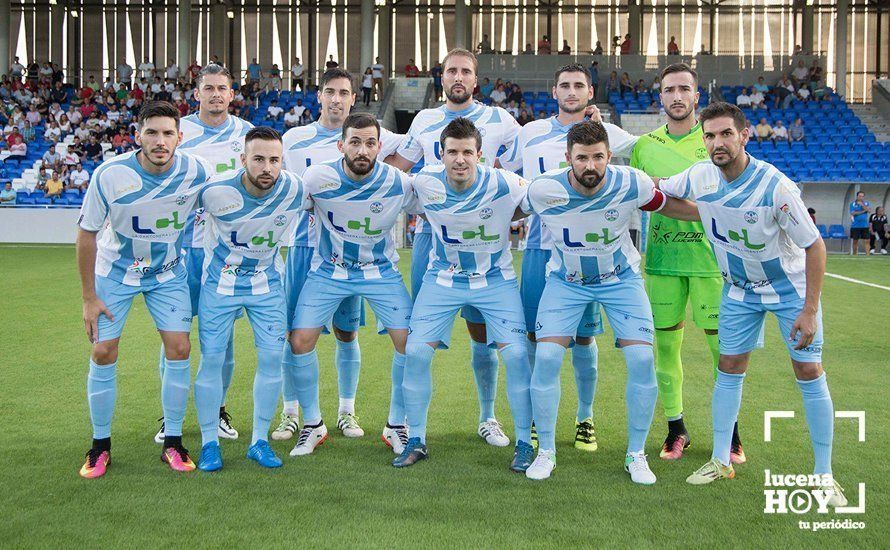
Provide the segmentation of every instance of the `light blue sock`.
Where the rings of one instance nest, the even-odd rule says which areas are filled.
[[[303,409],[304,423],[310,425],[315,425],[322,421],[319,403],[319,389],[318,385],[319,375],[319,366],[317,353],[315,349],[305,354],[293,354],[289,348],[284,351],[284,360],[288,367],[294,382],[299,401]]]
[[[593,405],[598,375],[597,365],[598,355],[598,349],[595,341],[588,345],[575,345],[572,349],[572,360],[578,397],[577,421],[581,422],[588,418],[593,418]]]
[[[497,389],[497,382],[498,360],[496,350],[487,346],[487,344],[471,341],[471,357],[480,408],[480,422],[490,419],[495,418],[494,407]]]
[[[349,399],[354,399],[356,394],[359,381],[361,362],[361,353],[358,338],[350,342],[342,342],[336,339],[335,362],[338,374],[338,392],[340,398]]]
[[[516,440],[530,444],[531,440],[530,431],[533,413],[530,393],[531,369],[528,362],[527,350],[524,343],[514,343],[501,348],[500,352],[506,366],[506,381],[507,395],[515,427]]]
[[[530,368],[532,371],[534,370],[535,358],[537,343],[529,340],[526,347]]]
[[[189,359],[179,360],[167,360],[161,392],[166,436],[181,436],[183,423],[188,400],[190,381],[190,368]]]
[[[166,362],[165,354],[165,350],[163,342],[160,347],[159,362],[158,361],[159,376],[161,381],[163,381],[165,366],[165,360]]]
[[[225,359],[225,352],[209,353],[203,352],[195,379],[194,397],[198,420],[202,438],[202,445],[212,442],[218,442],[219,409],[223,398],[223,384],[221,374]]]
[[[653,346],[649,345],[633,345],[621,347],[627,366],[626,401],[628,430],[628,452],[640,452],[644,450],[646,440],[653,418],[657,397],[657,385],[655,373]]]
[[[87,382],[87,393],[94,439],[103,439],[111,437],[111,425],[116,402],[116,368],[117,362],[106,365],[98,365],[90,358]]]
[[[281,366],[282,376],[282,393],[284,404],[284,409],[286,413],[291,412],[295,415],[298,411],[298,401],[297,386],[293,376],[293,370],[288,367],[287,362],[289,356],[292,355],[290,351],[290,344],[286,342],[283,348],[283,358]],[[288,411],[289,407],[293,410]]]
[[[388,422],[391,426],[404,425],[406,416],[402,385],[404,377],[406,358],[404,354],[394,351],[391,370],[392,383],[390,407],[389,411]]]
[[[221,406],[225,406],[227,393],[232,381],[233,373],[235,365],[234,356],[234,325],[231,332],[230,332],[228,344],[225,354],[225,358],[222,367],[222,393]]]
[[[555,451],[555,431],[557,415],[561,392],[560,383],[560,372],[566,348],[556,343],[550,342],[538,342],[535,361],[535,368],[531,376],[530,391],[534,420],[539,441],[539,449]]]
[[[253,429],[251,445],[261,439],[268,440],[269,428],[277,406],[279,392],[282,384],[282,379],[280,366],[282,361],[283,351],[279,349],[266,349],[258,348],[258,364],[254,379],[253,392],[254,405],[253,420]]]
[[[730,374],[718,371],[712,398],[713,443],[712,458],[718,458],[725,465],[730,465],[730,452],[732,435],[740,407],[742,396],[743,382],[746,374]]]
[[[409,427],[409,434],[411,438],[418,437],[425,444],[428,411],[432,393],[432,381],[431,364],[435,350],[430,345],[423,344],[408,344],[406,348],[406,358],[404,376],[402,386],[404,404]]]
[[[809,381],[797,380],[801,393],[815,458],[814,474],[833,474],[831,465],[834,421],[834,408],[827,384],[825,372],[817,378]]]

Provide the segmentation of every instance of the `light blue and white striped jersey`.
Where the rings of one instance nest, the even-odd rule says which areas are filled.
[[[473,289],[486,287],[491,281],[516,279],[510,247],[510,225],[516,209],[524,199],[527,188],[524,180],[514,173],[477,164],[475,184],[463,192],[457,192],[447,183],[445,165],[426,166],[416,175],[413,182],[416,201],[409,209],[424,213],[433,230],[434,240],[426,273],[436,273],[436,283],[444,286]]]
[[[205,160],[214,174],[221,175],[233,173],[241,167],[240,156],[244,148],[244,137],[253,125],[245,120],[229,115],[225,122],[215,127],[207,126],[199,118],[197,113],[181,118],[180,127],[183,134],[183,140],[179,147],[183,151]],[[193,213],[187,226],[183,244],[184,248],[203,247],[205,238],[204,231],[205,223],[203,210],[199,209]]]
[[[391,231],[407,202],[413,200],[413,193],[408,175],[393,167],[378,160],[369,174],[359,181],[352,180],[344,171],[342,158],[309,167],[303,175],[305,189],[318,220],[319,239],[314,249],[310,270],[332,279],[374,279],[400,276],[397,267],[399,257]]]
[[[519,173],[529,181],[548,171],[569,167],[566,157],[568,132],[576,123],[562,125],[555,116],[546,119],[532,121],[522,127],[515,143],[501,158],[503,168]],[[553,245],[549,232],[542,231],[541,220],[537,214],[533,214],[526,221],[527,235],[521,246],[526,249],[534,249],[551,250]],[[629,158],[637,138],[614,124],[603,123],[608,135],[610,149],[614,155]]]
[[[284,157],[284,169],[302,176],[309,166],[340,158],[343,154],[338,150],[337,143],[342,135],[342,128],[328,129],[317,121],[308,125],[296,127],[289,130],[283,135]],[[295,232],[288,242],[288,246],[314,247],[318,240],[317,224],[313,213],[304,212],[299,219]],[[396,151],[405,137],[381,128],[381,151],[377,158],[379,162]]]
[[[155,175],[144,170],[137,160],[137,151],[122,154],[102,163],[94,172],[84,200],[78,225],[86,231],[97,232],[109,221],[109,225],[99,240],[95,270],[96,274],[130,286],[139,286],[164,282],[184,272],[181,262],[181,249],[188,217],[195,208],[201,190],[210,178],[209,170],[202,160],[176,150],[171,168],[163,174]]]
[[[474,103],[469,107],[456,111],[447,109],[446,105],[422,110],[415,116],[405,140],[398,150],[399,155],[414,163],[424,160],[424,166],[431,166],[441,164],[442,154],[440,140],[441,132],[452,120],[461,117],[471,120],[482,134],[482,157],[479,163],[493,168],[497,159],[507,150],[512,148],[521,128],[517,121],[504,108],[487,106],[480,103]],[[421,219],[417,219],[416,233],[430,233],[430,227]]]
[[[729,285],[728,296],[734,300],[757,303],[774,303],[805,298],[806,286],[804,250],[820,238],[795,184],[772,165],[749,156],[749,165],[733,182],[726,182],[718,168],[709,161],[697,163],[682,173],[659,181],[659,187],[668,195],[695,200],[702,219],[702,224],[713,248],[724,279]]]
[[[625,166],[607,165],[603,186],[593,196],[584,196],[574,189],[569,180],[569,168],[546,172],[530,183],[527,197],[522,206],[524,211],[537,213],[552,237],[555,248],[547,267],[548,273],[571,283],[586,285],[613,284],[639,275],[640,255],[629,237],[629,227],[636,210],[651,202],[657,196],[653,180],[640,170]]]
[[[205,262],[203,267],[202,284],[207,285],[219,294],[230,296],[259,295],[281,290],[284,266],[279,250],[304,206],[305,194],[300,177],[282,170],[272,190],[262,198],[254,197],[247,192],[242,182],[243,168],[233,175],[214,178],[201,194],[201,202],[208,220],[215,230],[216,240],[205,244]]]

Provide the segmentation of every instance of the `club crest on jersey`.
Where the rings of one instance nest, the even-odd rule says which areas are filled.
[[[188,196],[186,195],[180,195],[175,199],[175,203],[180,206],[184,205],[188,200]]]
[[[277,216],[276,217],[273,222],[276,226],[280,227],[285,225],[287,220],[286,216],[282,214]]]
[[[234,141],[232,142],[231,143],[231,147],[232,151],[236,153],[240,153],[242,150],[242,145],[240,141]]]
[[[751,210],[748,211],[744,213],[744,218],[747,223],[752,224],[756,223],[758,220],[758,215],[755,211]]]
[[[706,148],[702,147],[696,149],[695,154],[696,158],[700,160],[703,160],[708,158],[708,154]]]
[[[486,208],[481,209],[479,213],[481,219],[489,219],[493,214],[493,210],[490,208],[486,207]]]
[[[376,202],[371,203],[369,207],[370,211],[373,213],[377,214],[383,211],[383,204],[378,201],[374,201]]]
[[[605,216],[606,220],[611,221],[615,221],[619,217],[619,213],[618,210],[614,209],[610,209],[605,212]]]

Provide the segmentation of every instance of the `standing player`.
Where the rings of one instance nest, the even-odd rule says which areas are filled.
[[[650,218],[645,267],[647,292],[651,300],[655,326],[656,372],[661,400],[668,423],[668,432],[660,454],[662,459],[679,459],[691,441],[683,420],[683,402],[682,397],[683,375],[681,353],[687,304],[691,302],[694,322],[703,330],[712,355],[715,373],[719,350],[717,335],[720,297],[722,282],[713,251],[707,242],[700,222],[675,220],[654,212]],[[697,73],[686,64],[678,63],[666,67],[661,74],[661,103],[669,119],[666,125],[640,137],[634,146],[630,164],[653,177],[667,177],[679,173],[695,163],[707,158],[707,152],[703,146],[701,124],[697,121],[695,111],[699,99]],[[736,428],[733,429],[732,462],[742,463],[746,460]]]
[[[559,112],[556,116],[531,122],[522,127],[514,146],[501,158],[504,167],[521,174],[530,181],[545,172],[566,167],[566,135],[572,127],[585,119],[585,110],[593,95],[589,72],[580,64],[570,64],[558,69],[554,77],[553,97],[557,100]],[[594,452],[597,447],[593,418],[593,404],[597,379],[597,346],[593,337],[604,332],[597,303],[591,303],[585,312],[574,338],[572,360],[578,394],[578,408],[576,418],[575,448]],[[534,371],[536,317],[546,278],[546,265],[550,258],[553,242],[549,232],[543,228],[538,214],[533,214],[525,221],[527,229],[522,265],[520,287],[529,339],[529,359]],[[633,146],[635,138],[617,126],[610,124],[606,126],[612,151],[629,151]]]
[[[402,381],[405,365],[405,348],[411,311],[411,301],[397,268],[398,256],[391,231],[408,199],[413,196],[407,174],[377,160],[380,149],[380,126],[374,117],[365,113],[351,114],[345,121],[338,147],[343,157],[309,167],[303,174],[308,203],[320,221],[319,234],[308,276],[299,297],[284,363],[294,380],[304,415],[304,425],[291,456],[311,454],[327,437],[318,402],[318,360],[316,345],[324,326],[342,301],[354,297],[365,297],[393,341],[392,388],[389,418],[383,437],[398,455],[407,441],[407,431],[404,427],[405,413],[402,395]]]
[[[163,341],[165,352],[161,394],[166,427],[161,458],[175,471],[192,471],[195,467],[181,441],[190,381],[189,363],[191,314],[187,274],[181,264],[181,248],[186,222],[209,176],[202,161],[177,151],[181,138],[178,109],[165,101],[146,104],[141,110],[136,138],[140,150],[118,156],[104,163],[94,172],[81,212],[77,242],[77,258],[83,293],[83,315],[87,335],[93,345],[87,384],[88,401],[93,428],[93,444],[80,471],[81,477],[94,478],[104,475],[110,461],[111,425],[117,393],[116,374],[119,342],[133,299],[141,293]],[[98,244],[95,236],[107,222],[108,226]]]
[[[319,119],[311,124],[290,129],[283,137],[285,169],[301,177],[309,166],[341,157],[337,144],[342,135],[343,124],[356,100],[351,74],[337,67],[324,73],[319,84],[318,98],[321,106]],[[364,433],[355,414],[355,397],[358,385],[361,361],[357,332],[362,318],[361,300],[357,295],[343,301],[334,313],[332,324],[336,341],[335,361],[338,375],[339,409],[337,426],[346,437],[362,437]],[[314,216],[307,212],[301,215],[287,253],[286,262],[286,290],[289,331],[296,327],[290,326],[300,293],[310,269],[314,248],[318,239]],[[290,439],[298,429],[299,400],[295,381],[290,370],[283,365],[283,385],[284,407],[280,423],[271,436],[276,440]],[[401,143],[403,136],[381,129],[381,159],[392,154]]]
[[[624,466],[635,483],[652,484],[657,480],[647,464],[644,447],[652,419],[657,395],[652,344],[653,324],[651,311],[639,272],[640,257],[628,234],[629,223],[636,210],[661,211],[667,215],[696,219],[697,212],[691,203],[665,197],[645,174],[636,169],[610,165],[608,134],[599,122],[583,122],[571,127],[566,138],[568,168],[547,172],[532,182],[523,210],[537,213],[554,240],[555,251],[548,266],[550,271],[541,300],[537,321],[539,326],[535,365],[531,383],[531,393],[540,451],[526,474],[531,479],[547,479],[555,466],[555,426],[560,394],[559,376],[565,351],[569,345],[586,308],[594,301],[602,305],[627,364],[626,400],[628,424],[628,445]]]
[[[829,504],[842,507],[847,503],[840,485],[833,479],[831,464],[834,417],[833,406],[821,360],[823,341],[820,298],[826,258],[825,246],[793,182],[771,165],[753,158],[744,151],[749,137],[744,114],[734,105],[715,103],[700,112],[704,141],[712,162],[700,162],[677,176],[660,181],[660,187],[671,196],[695,198],[708,239],[713,247],[725,281],[720,308],[720,352],[718,374],[712,398],[713,440],[712,459],[688,478],[687,482],[698,486],[735,475],[730,459],[732,430],[739,411],[745,374],[767,311],[776,316],[790,354],[792,366],[801,392],[815,458],[814,472],[828,482],[819,488],[830,496]]]
[[[208,64],[198,74],[196,81],[195,98],[199,103],[199,112],[185,117],[181,120],[183,139],[180,149],[205,160],[214,174],[234,174],[241,165],[240,156],[244,147],[244,136],[253,126],[248,122],[228,114],[228,107],[234,96],[231,75],[225,67],[217,64]],[[204,232],[205,222],[203,209],[198,209],[190,218],[186,228],[183,244],[193,315],[199,315],[198,303],[201,290],[201,279],[204,260]],[[234,339],[230,336],[222,369],[223,391],[219,410],[218,433],[220,438],[237,439],[239,433],[231,426],[231,418],[225,408],[226,395],[231,382],[234,368]],[[155,437],[157,443],[163,442],[164,428],[163,422]],[[161,359],[159,369],[163,378],[164,363]]]
[[[253,330],[258,359],[253,390],[254,407],[252,440],[246,456],[262,466],[271,468],[283,465],[266,440],[281,386],[281,365],[286,328],[284,291],[280,273],[284,267],[279,252],[280,242],[287,238],[302,206],[304,195],[299,177],[281,170],[283,148],[280,134],[269,127],[252,128],[246,135],[240,161],[243,168],[232,175],[216,177],[201,194],[201,203],[215,230],[216,241],[206,243],[207,252],[199,308],[199,332],[201,343],[201,363],[195,381],[195,403],[202,435],[203,445],[198,467],[205,471],[219,470],[222,466],[216,418],[219,404],[224,392],[223,366],[237,313],[245,309]]]
[[[444,71],[442,79],[446,100],[445,105],[420,111],[413,120],[407,138],[391,162],[400,169],[408,171],[423,158],[425,166],[442,164],[440,137],[443,128],[453,120],[460,117],[469,119],[482,133],[482,156],[478,162],[492,168],[504,150],[512,147],[521,127],[505,109],[474,103],[471,92],[477,85],[477,61],[474,53],[457,48],[450,51],[442,61]],[[494,415],[494,403],[496,398],[498,361],[496,351],[488,346],[484,318],[476,308],[466,307],[462,311],[471,339],[471,358],[480,405],[478,434],[493,446],[506,446],[510,443]],[[418,220],[412,252],[411,282],[412,294],[416,300],[431,258],[432,239],[431,230],[427,223]]]
[[[526,192],[523,179],[510,172],[481,165],[483,141],[479,131],[468,118],[458,118],[447,124],[441,134],[442,165],[425,166],[415,178],[416,210],[422,211],[433,228],[435,241],[424,283],[415,301],[406,353],[407,358],[402,390],[409,426],[409,440],[403,452],[392,464],[396,467],[408,467],[427,457],[426,436],[427,415],[432,393],[431,363],[436,348],[448,348],[455,314],[464,306],[474,306],[487,324],[488,345],[497,346],[506,365],[507,394],[516,430],[516,445],[511,470],[524,473],[533,457],[530,435],[532,417],[529,383],[531,372],[526,349],[526,332],[518,286],[512,264],[509,236],[511,222]]]

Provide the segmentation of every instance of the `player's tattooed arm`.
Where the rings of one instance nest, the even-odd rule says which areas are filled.
[[[97,251],[96,232],[79,229],[76,244],[76,252],[78,267],[81,279],[83,304],[83,318],[85,331],[90,342],[94,344],[98,342],[98,316],[103,313],[109,320],[113,321],[114,317],[102,300],[98,298],[95,289],[95,266]]]
[[[795,345],[795,349],[800,350],[806,348],[811,344],[817,329],[817,316],[825,271],[826,257],[826,249],[822,238],[817,238],[810,246],[805,249],[806,260],[805,258],[806,293],[804,307],[792,326],[789,336],[790,341],[794,341],[795,337],[799,335],[798,343]]]

